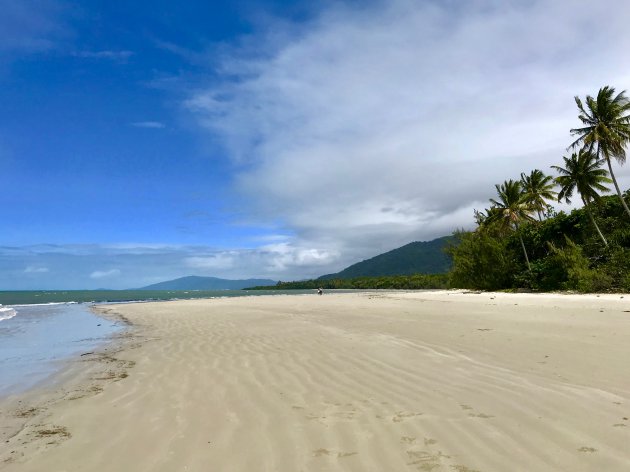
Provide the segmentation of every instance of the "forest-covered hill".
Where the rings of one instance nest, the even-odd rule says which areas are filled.
[[[443,249],[453,240],[453,236],[445,236],[430,241],[422,242],[413,242],[401,247],[366,260],[356,263],[337,273],[321,276],[319,280],[348,279],[363,277],[377,277],[397,275],[429,274],[447,273],[451,266],[451,258]]]

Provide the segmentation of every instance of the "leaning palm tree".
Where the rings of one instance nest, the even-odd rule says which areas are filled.
[[[580,145],[594,153],[598,161],[606,160],[609,172],[618,195],[626,212],[630,217],[630,210],[624,199],[612,169],[611,158],[615,158],[620,165],[624,165],[626,158],[625,148],[630,140],[630,102],[623,91],[615,96],[615,89],[608,85],[600,89],[596,99],[590,96],[586,96],[586,108],[578,96],[574,97],[580,113],[578,117],[585,126],[581,128],[571,129],[571,134],[579,137],[571,144],[570,148],[575,148]]]
[[[556,199],[557,193],[553,190],[555,185],[551,176],[547,176],[540,169],[535,169],[528,175],[521,173],[521,184],[525,202],[531,205],[532,209],[537,212],[539,221],[542,221],[542,215],[543,211],[548,210],[550,206],[546,201]]]
[[[585,209],[592,223],[600,237],[606,246],[608,245],[607,241],[597,224],[590,209],[591,202],[599,200],[599,192],[605,192],[609,190],[604,184],[612,181],[607,175],[607,170],[600,168],[600,162],[592,152],[582,149],[577,154],[573,153],[570,158],[563,157],[565,167],[552,166],[560,175],[555,179],[561,189],[558,195],[558,201],[565,200],[568,204],[575,190],[580,194]]]
[[[519,229],[521,223],[527,221],[534,221],[531,215],[532,207],[526,201],[523,194],[520,182],[511,179],[500,185],[495,185],[499,200],[489,199],[493,205],[492,210],[488,213],[491,217],[492,221],[504,228],[513,229],[518,235],[528,268],[531,272],[531,267],[526,249],[521,235]]]
[[[501,233],[502,237],[507,229],[503,226],[496,223],[500,220],[497,209],[495,207],[485,208],[483,212],[482,211],[474,210],[474,216],[477,227],[476,231],[485,232],[497,230]]]

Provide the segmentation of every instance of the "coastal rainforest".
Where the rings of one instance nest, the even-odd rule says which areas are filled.
[[[452,261],[451,270],[440,274],[417,274],[409,275],[322,279],[288,282],[278,282],[275,286],[253,287],[266,290],[315,289],[319,287],[326,289],[430,289],[461,288],[481,290],[509,290],[526,289],[537,291],[572,290],[582,292],[630,292],[630,225],[626,221],[624,210],[617,196],[606,196],[600,198],[597,204],[591,206],[590,210],[608,244],[603,244],[584,207],[567,213],[550,210],[542,221],[532,220],[520,226],[518,232],[507,233],[496,228],[478,229],[474,231],[456,231],[447,246],[435,250],[444,251]],[[520,241],[520,236],[526,248],[530,264],[528,269]],[[624,198],[630,198],[630,192],[626,192]]]

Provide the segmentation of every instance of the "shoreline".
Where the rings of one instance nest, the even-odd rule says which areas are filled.
[[[0,397],[0,445],[9,443],[12,439],[26,430],[29,424],[40,431],[55,431],[55,426],[51,429],[46,426],[46,412],[60,403],[74,400],[99,393],[105,388],[108,381],[117,381],[116,376],[109,376],[109,363],[119,361],[113,356],[126,350],[129,343],[136,338],[135,328],[129,320],[105,306],[90,305],[89,310],[95,316],[122,324],[124,327],[122,331],[111,335],[93,351],[76,354],[58,361],[61,367],[23,391],[8,393]],[[7,453],[0,448],[0,463],[11,463],[18,459],[20,454]],[[64,436],[62,429],[57,434]],[[32,435],[37,436],[37,430]]]
[[[630,381],[617,354],[630,354],[620,340],[630,332],[630,299],[621,294],[549,294],[455,291],[371,291],[349,294],[325,293],[323,297],[265,296],[94,306],[98,315],[126,322],[127,328],[99,350],[75,358],[50,387],[34,390],[10,403],[0,401],[2,424],[24,422],[18,433],[1,439],[0,459],[10,470],[47,461],[69,467],[87,459],[79,452],[82,446],[102,444],[104,451],[120,450],[116,465],[131,470],[184,470],[205,470],[199,460],[224,470],[255,470],[257,465],[276,463],[275,470],[371,470],[371,463],[394,470],[417,470],[425,464],[433,470],[505,470],[507,456],[531,457],[539,470],[558,470],[559,465],[577,470],[624,470],[630,459],[623,446],[630,438]],[[248,450],[267,453],[255,460],[238,457],[236,439],[238,433],[251,442]],[[476,453],[466,443],[478,445],[489,434],[506,448],[505,457],[484,447]],[[88,427],[94,420],[124,432],[130,445]],[[161,454],[150,468],[146,459],[130,450],[143,447],[147,455],[171,449],[176,457]],[[92,470],[112,470],[97,458],[87,466]],[[519,427],[528,439],[526,446],[513,443]],[[383,449],[383,459],[369,454],[378,443]],[[552,446],[561,450],[554,460],[545,451]],[[253,433],[268,435],[267,446]],[[169,427],[153,430],[152,420]],[[520,399],[522,406],[506,401],[513,396]],[[512,463],[510,470],[531,470]],[[109,417],[108,411],[122,415],[118,420]]]
[[[0,377],[2,381],[0,388],[0,398],[18,395],[34,388],[38,388],[54,379],[56,372],[65,369],[67,363],[81,353],[98,347],[109,342],[111,336],[125,328],[119,320],[105,318],[94,312],[89,304],[60,303],[52,304],[12,305],[15,315],[6,320],[0,320]]]

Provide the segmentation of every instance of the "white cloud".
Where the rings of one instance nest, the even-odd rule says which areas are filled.
[[[120,275],[121,273],[122,272],[118,269],[112,269],[108,270],[101,270],[93,271],[90,275],[89,277],[93,279],[98,279],[115,277]]]
[[[141,122],[135,122],[131,123],[131,126],[142,128],[146,128],[161,129],[165,128],[166,126],[164,123],[155,121],[143,121]]]
[[[324,250],[306,246],[298,246],[285,242],[269,244],[255,249],[244,249],[224,251],[218,250],[208,251],[198,250],[197,254],[185,257],[185,265],[203,274],[212,275],[219,273],[234,277],[250,276],[254,275],[259,276],[290,276],[297,277],[305,273],[313,277],[320,275],[323,267],[338,259],[339,254],[334,251]]]
[[[186,258],[185,263],[190,267],[196,269],[210,270],[223,269],[228,269],[233,267],[235,263],[235,259],[239,256],[237,252],[225,252],[223,253],[219,252],[219,253],[201,256],[194,256]]]
[[[48,273],[49,269],[46,267],[27,266],[23,273],[34,274],[39,274]]]
[[[328,265],[339,257],[339,254],[334,251],[330,251],[307,247],[296,247],[288,243],[278,243],[269,245],[261,248],[261,253],[267,257],[267,269],[281,273],[289,271],[295,273],[297,269],[311,269]]]
[[[124,50],[104,50],[100,51],[83,51],[75,52],[73,55],[77,57],[92,59],[106,59],[116,61],[123,62],[127,61],[130,57],[134,55],[134,51]]]
[[[630,41],[626,31],[630,15],[630,4],[606,0],[595,3],[585,0],[523,1],[421,2],[398,0],[356,9],[334,6],[296,28],[279,23],[266,28],[274,37],[254,37],[255,48],[236,47],[223,56],[217,69],[225,78],[191,94],[185,105],[212,135],[220,137],[234,161],[243,167],[236,180],[239,191],[250,197],[256,221],[281,221],[295,236],[287,245],[286,259],[281,245],[275,247],[277,267],[288,267],[303,259],[312,265],[322,261],[337,269],[413,240],[430,239],[473,224],[472,208],[483,208],[494,192],[494,184],[539,167],[549,172],[549,166],[558,163],[570,141],[569,128],[578,125],[573,95],[595,94],[605,83],[630,88],[630,73],[624,60]],[[630,184],[626,168],[619,172],[625,185]]]

